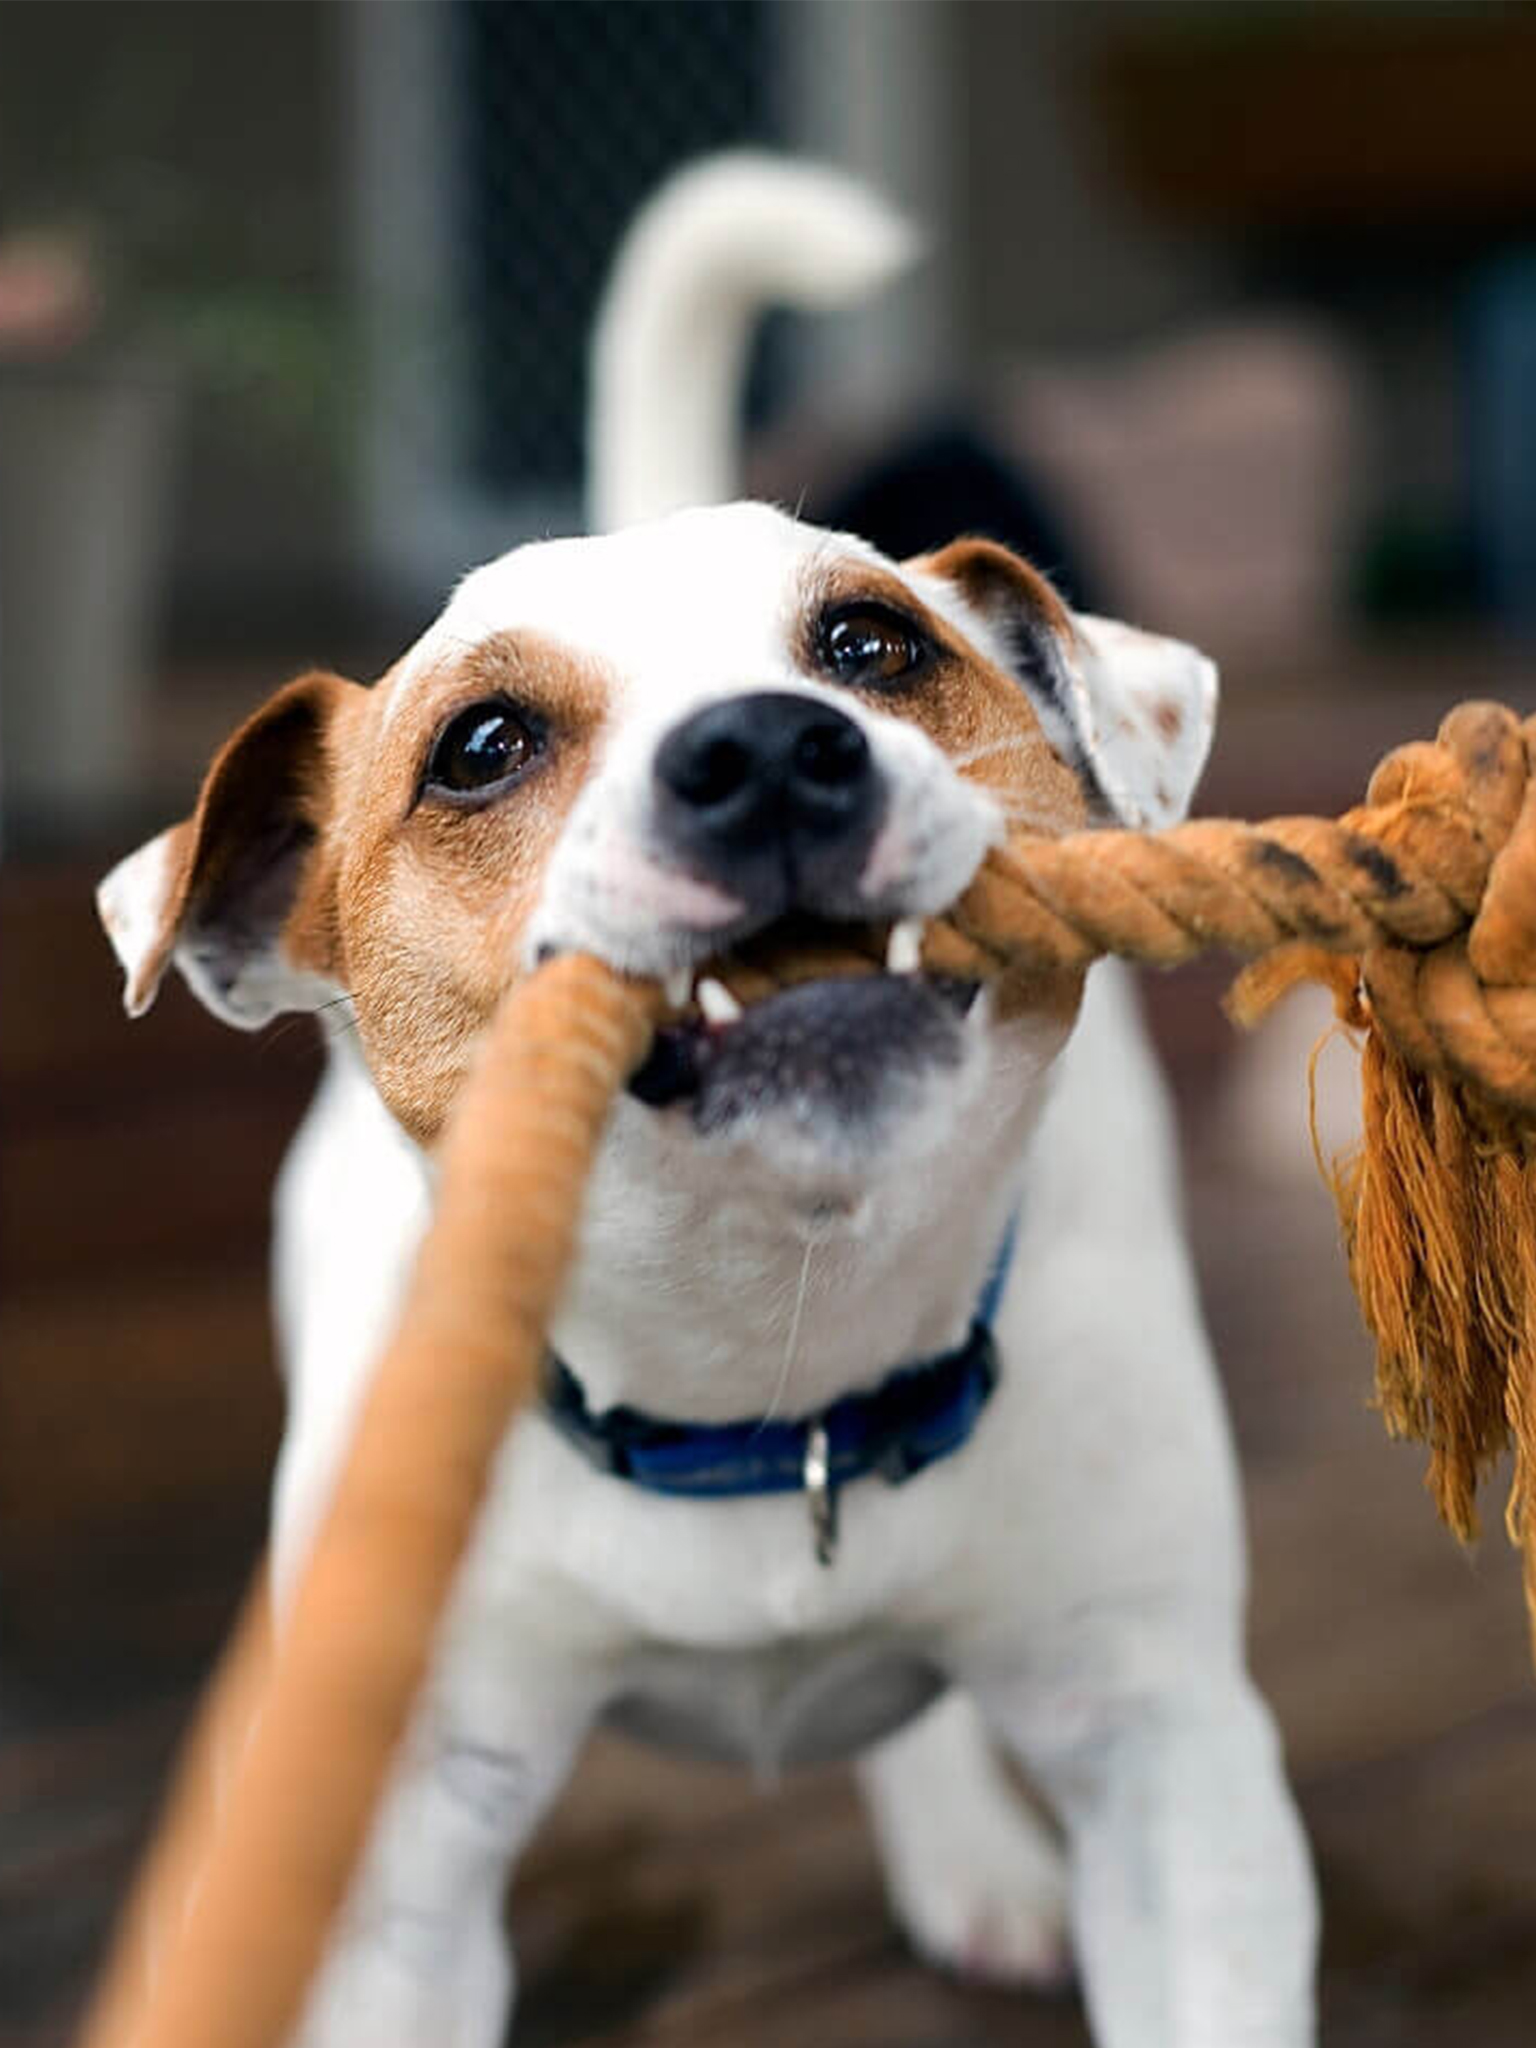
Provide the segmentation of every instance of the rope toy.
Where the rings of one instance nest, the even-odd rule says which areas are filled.
[[[655,1009],[647,994],[587,957],[559,959],[511,991],[487,1036],[443,1143],[439,1201],[398,1327],[374,1374],[336,1493],[274,1650],[259,1575],[185,1749],[159,1837],[134,1891],[81,2042],[102,2048],[277,2048],[296,2020],[427,1666],[436,1627],[479,1506],[497,1445],[538,1386],[545,1334],[574,1251],[583,1189],[614,1094],[645,1053]]]
[[[1429,1485],[1441,1515],[1464,1541],[1475,1536],[1477,1482],[1507,1446],[1515,1453],[1507,1526],[1523,1552],[1527,1605],[1536,1626],[1536,836],[1536,724],[1492,703],[1466,703],[1443,720],[1436,742],[1403,745],[1379,764],[1363,804],[1339,820],[1195,821],[1154,836],[1118,832],[1052,842],[1017,837],[989,859],[933,944],[930,964],[961,974],[1045,963],[1077,968],[1104,952],[1170,967],[1213,945],[1260,960],[1236,985],[1230,1007],[1249,1023],[1298,978],[1331,985],[1341,1019],[1362,1031],[1363,1145],[1332,1174],[1352,1280],[1377,1348],[1377,1392],[1388,1429],[1429,1445]]]
[[[1536,1617],[1536,725],[1494,704],[1465,704],[1446,718],[1436,743],[1400,747],[1377,768],[1365,804],[1340,818],[1193,822],[1154,836],[1112,830],[1049,839],[1020,831],[992,852],[952,912],[926,927],[922,960],[932,971],[1017,984],[1076,977],[1108,951],[1167,967],[1219,945],[1257,962],[1239,980],[1231,1007],[1248,1022],[1300,977],[1331,985],[1341,1017],[1363,1033],[1363,1147],[1334,1177],[1352,1277],[1378,1348],[1378,1392],[1388,1428],[1429,1444],[1431,1492],[1458,1535],[1474,1534],[1477,1480],[1508,1443],[1516,1453],[1508,1525],[1525,1552],[1527,1598]],[[276,1649],[259,1581],[204,1707],[83,2034],[82,2048],[276,2048],[296,2019],[428,1663],[435,1629],[506,1427],[536,1389],[545,1333],[575,1248],[584,1188],[612,1098],[642,1059],[665,1006],[661,994],[584,957],[556,960],[512,990],[493,1023],[443,1142],[441,1196],[398,1330],[373,1380],[345,1471]],[[833,949],[763,943],[720,971],[743,1001],[811,973],[874,971],[884,956],[877,933]]]

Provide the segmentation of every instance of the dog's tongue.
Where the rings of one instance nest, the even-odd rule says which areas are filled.
[[[628,1081],[629,1092],[648,1106],[662,1108],[697,1093],[706,1059],[710,1056],[709,1034],[703,1025],[690,1023],[657,1028],[648,1057]]]
[[[691,1023],[660,1029],[648,1059],[630,1082],[630,1092],[655,1108],[689,1100],[695,1125],[702,1132],[717,1130],[755,1109],[793,1104],[798,1113],[855,1116],[872,1111],[881,1095],[903,1070],[914,1073],[933,1064],[954,1065],[960,1057],[959,1004],[948,993],[916,978],[868,974],[808,982],[762,999],[724,1030]]]
[[[696,1018],[659,1028],[649,1058],[630,1080],[629,1092],[651,1107],[664,1107],[697,1095],[706,1071],[716,1063],[726,1037],[734,1038],[746,1022],[772,1006],[783,994],[806,983],[846,977],[868,978],[878,973],[885,946],[885,927],[831,927],[811,916],[792,913],[735,947],[729,958],[706,970],[722,979],[745,1011],[725,1032]]]

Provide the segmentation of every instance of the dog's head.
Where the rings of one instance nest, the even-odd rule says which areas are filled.
[[[212,766],[193,816],[124,861],[101,887],[102,915],[126,971],[128,1009],[142,1011],[173,960],[208,1007],[241,1027],[343,997],[377,1088],[404,1128],[429,1147],[441,1128],[480,1031],[509,982],[547,952],[579,948],[672,983],[683,1008],[618,1117],[612,1147],[650,1181],[746,1174],[808,1217],[854,1212],[870,1184],[898,1175],[922,1195],[924,1164],[966,1129],[983,1152],[1005,1140],[1076,1010],[1076,982],[1047,981],[1005,1000],[917,972],[912,924],[951,904],[1008,820],[1058,832],[1108,818],[1157,826],[1182,814],[1203,761],[1214,715],[1214,670],[1188,647],[1070,614],[1040,575],[990,542],[964,541],[899,567],[854,539],[818,531],[758,505],[682,513],[611,537],[529,545],[470,575],[423,638],[370,690],[325,674],[290,683],[232,737]],[[809,980],[736,1012],[718,967],[790,937],[802,956],[849,943],[888,954],[887,972]]]

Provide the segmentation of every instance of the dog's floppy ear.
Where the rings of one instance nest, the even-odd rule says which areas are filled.
[[[324,878],[314,855],[331,804],[333,730],[348,706],[364,698],[362,687],[322,671],[302,677],[277,692],[221,748],[207,774],[194,813],[120,862],[96,892],[99,914],[125,973],[125,1006],[132,1017],[147,1011],[173,959],[198,997],[218,1016],[252,1030],[283,1010],[312,1007],[333,989],[335,941]]]
[[[1144,632],[1116,621],[1070,612],[1040,574],[994,541],[961,540],[922,561],[923,570],[949,580],[1002,644],[1003,653],[1033,698],[1048,736],[1077,766],[1115,820],[1141,830],[1174,824],[1186,814],[1210,747],[1218,696],[1215,664],[1188,644]]]
[[[1082,678],[1092,723],[1090,748],[1097,777],[1119,819],[1136,828],[1157,829],[1185,818],[1211,747],[1218,699],[1218,673],[1215,663],[1192,645],[1088,614],[1073,614],[1075,646],[1066,657]]]

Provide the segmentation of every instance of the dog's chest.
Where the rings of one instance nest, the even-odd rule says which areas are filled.
[[[648,1646],[627,1663],[622,1686],[605,1716],[626,1731],[667,1748],[717,1760],[745,1763],[764,1776],[786,1767],[842,1760],[896,1730],[939,1696],[946,1682],[935,1663],[917,1648],[882,1637],[854,1635],[830,1640],[793,1640],[753,1649],[706,1649]]]

